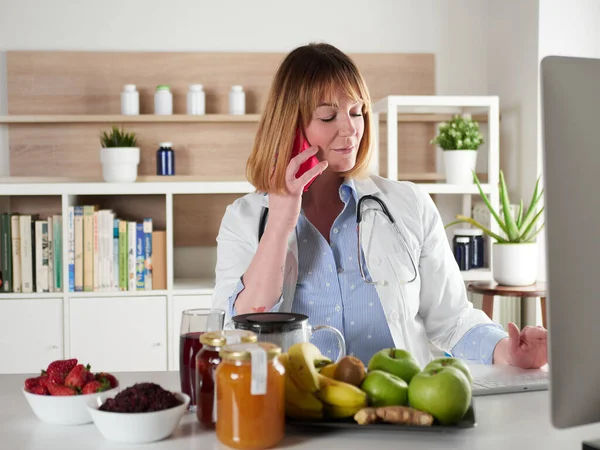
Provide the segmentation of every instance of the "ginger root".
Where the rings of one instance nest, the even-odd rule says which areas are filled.
[[[434,420],[433,416],[428,413],[421,411],[411,407],[403,406],[388,406],[386,407],[382,407],[376,408],[376,415],[384,421],[389,423],[410,425],[423,426],[431,426]]]
[[[406,406],[388,406],[386,407],[379,407],[375,408],[371,407],[363,408],[357,412],[354,416],[355,421],[361,425],[371,424],[381,421],[394,424],[399,424],[417,426],[431,426],[434,420],[433,416],[425,412]]]
[[[376,413],[376,408],[367,407],[361,409],[355,413],[354,418],[357,423],[361,425],[369,424],[377,422],[379,418]]]

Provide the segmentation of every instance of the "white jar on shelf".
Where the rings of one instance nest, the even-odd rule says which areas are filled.
[[[155,92],[154,101],[154,115],[173,115],[173,99],[172,94],[168,85],[158,85]]]
[[[234,115],[245,115],[245,94],[241,85],[233,85],[229,93],[229,114]]]
[[[121,115],[139,115],[139,93],[136,89],[136,84],[126,84],[121,95]]]
[[[187,115],[205,115],[205,93],[203,90],[203,84],[191,84],[189,88],[187,95]]]

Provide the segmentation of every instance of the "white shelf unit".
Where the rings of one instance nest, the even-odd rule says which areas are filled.
[[[60,215],[68,217],[68,207],[86,201],[84,196],[100,196],[104,197],[158,195],[165,210],[167,290],[68,292],[68,260],[67,230],[63,221],[62,247],[63,287],[67,285],[67,291],[42,293],[0,293],[0,354],[8,353],[10,340],[3,333],[2,328],[15,332],[15,328],[4,322],[18,313],[22,318],[24,305],[30,305],[28,317],[35,323],[45,324],[37,332],[46,342],[40,342],[25,335],[33,333],[32,328],[23,327],[23,336],[18,335],[16,339],[24,339],[31,349],[27,348],[1,366],[0,373],[38,372],[42,365],[37,361],[79,356],[99,369],[111,371],[146,370],[174,370],[178,369],[179,323],[182,310],[192,308],[211,309],[214,274],[206,273],[203,278],[187,279],[174,279],[174,220],[173,197],[179,194],[245,194],[254,190],[250,183],[235,181],[190,181],[190,177],[176,177],[154,181],[156,177],[141,177],[136,183],[115,183],[70,181],[64,178],[54,182],[47,178],[0,178],[0,206],[7,200],[15,197],[60,198]],[[94,336],[99,336],[107,325],[119,330],[117,334],[123,344],[117,346],[113,336],[105,345],[115,347],[110,349],[86,334],[89,329]],[[61,321],[45,321],[35,313],[38,309],[48,315],[49,307],[53,318],[62,317]],[[34,354],[38,360],[32,362],[29,353]],[[153,212],[148,210],[147,216],[152,218]],[[115,336],[108,328],[108,335]],[[46,305],[41,310],[37,305]]]
[[[372,161],[372,168],[375,173],[379,173],[379,126],[382,121],[387,121],[387,178],[395,180],[399,180],[398,161],[398,118],[403,116],[428,115],[433,118],[446,116],[441,122],[456,114],[468,114],[486,116],[488,126],[487,183],[482,184],[482,189],[489,197],[490,203],[497,209],[499,205],[499,192],[498,188],[499,172],[499,98],[495,96],[414,96],[390,95],[374,103],[373,107],[374,147],[375,151]],[[461,195],[462,204],[461,213],[471,217],[472,195],[480,195],[476,185],[453,185],[445,183],[417,183],[420,187],[431,194]],[[489,238],[486,250],[489,267],[461,272],[465,281],[487,281],[492,280],[491,270],[493,245]],[[491,229],[498,234],[499,226],[491,219]]]

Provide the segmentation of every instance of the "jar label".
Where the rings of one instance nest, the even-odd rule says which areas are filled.
[[[266,395],[267,379],[267,352],[261,347],[249,348],[248,351],[251,355],[251,395]]]
[[[213,396],[213,404],[212,419],[213,423],[217,423],[217,379],[214,373],[214,368],[213,371],[213,389],[214,387]]]

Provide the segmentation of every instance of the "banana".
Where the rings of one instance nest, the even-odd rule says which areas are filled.
[[[326,359],[315,345],[307,342],[293,344],[288,350],[288,358],[287,365],[291,377],[299,388],[307,392],[314,393],[319,390],[319,374],[314,363],[323,364]]]
[[[362,407],[367,406],[367,394],[359,388],[351,384],[332,379],[319,374],[318,379],[320,387],[319,391],[317,393],[317,398],[327,404],[342,407]]]
[[[284,386],[286,406],[286,411],[290,405],[290,410],[300,415],[296,410],[307,412],[318,412],[322,416],[323,403],[311,393],[299,389],[295,383],[288,368],[289,366],[289,357],[287,354],[283,354],[278,358],[286,370],[284,380]]]
[[[326,417],[337,419],[340,419],[352,417],[360,410],[364,408],[361,406],[341,406],[325,404],[324,409],[324,413]]]
[[[324,376],[328,377],[329,378],[334,378],[335,371],[337,367],[337,363],[332,363],[334,364],[329,364],[322,368],[319,373]]]
[[[293,419],[300,420],[319,420],[323,418],[323,411],[308,410],[302,409],[293,404],[286,401],[285,406],[285,412],[287,416]]]

